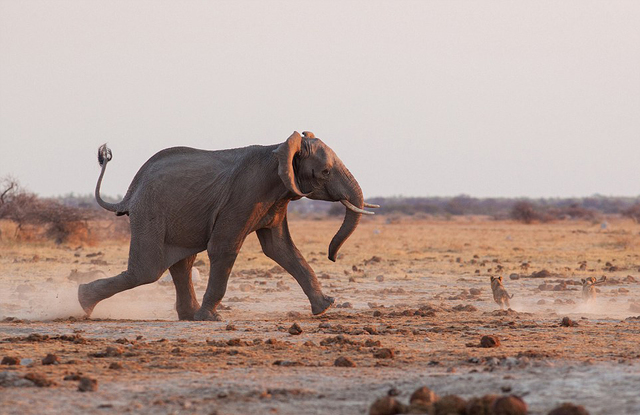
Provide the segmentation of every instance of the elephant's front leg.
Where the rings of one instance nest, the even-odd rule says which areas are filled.
[[[324,295],[314,272],[306,261],[293,242],[289,232],[286,216],[281,224],[273,228],[269,228],[261,229],[256,232],[260,241],[263,251],[267,256],[275,261],[294,277],[308,297],[311,304],[313,314],[318,315],[323,313],[332,306],[335,300],[331,297]]]
[[[225,253],[214,253],[215,249],[209,249],[210,269],[210,273],[207,287],[200,309],[194,314],[194,320],[205,321],[203,320],[214,321],[220,321],[221,319],[215,309],[221,301],[226,291],[228,279],[232,268],[237,257],[239,250],[232,250]]]

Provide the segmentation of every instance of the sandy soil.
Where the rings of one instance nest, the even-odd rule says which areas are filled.
[[[393,390],[404,403],[416,388],[427,385],[440,395],[457,394],[464,398],[492,393],[522,395],[532,414],[543,414],[567,400],[585,406],[591,414],[640,414],[640,256],[640,224],[613,218],[606,224],[573,221],[528,225],[472,217],[448,221],[405,218],[397,221],[379,217],[364,220],[334,264],[326,258],[327,245],[340,222],[290,219],[295,242],[317,272],[325,292],[337,298],[337,307],[318,317],[311,317],[308,301],[293,279],[262,254],[255,236],[249,237],[235,266],[221,312],[224,322],[177,322],[173,285],[163,281],[122,293],[97,305],[92,320],[84,320],[76,298],[77,280],[115,275],[126,267],[128,244],[108,242],[92,247],[82,247],[0,241],[0,357],[22,358],[19,365],[0,365],[0,414],[83,413],[324,414],[364,414],[375,399]],[[514,295],[509,312],[493,302],[488,276],[503,275],[505,288]],[[608,276],[594,303],[582,302],[580,278]],[[199,255],[197,292],[202,297],[208,273],[208,259]],[[478,347],[483,335],[496,335],[502,344],[496,348]],[[96,391],[78,392],[82,376],[98,380]],[[337,357],[350,358],[355,367],[334,367]],[[46,354],[56,354],[60,364],[43,365]],[[41,388],[22,377],[35,373],[37,383],[54,382]],[[565,315],[579,324],[570,328],[559,325]],[[544,268],[550,273],[542,279],[529,277]],[[299,335],[288,333],[294,322],[303,330]]]

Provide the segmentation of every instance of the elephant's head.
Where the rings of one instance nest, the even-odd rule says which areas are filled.
[[[330,260],[335,261],[339,249],[356,228],[362,214],[374,214],[366,211],[362,207],[379,207],[375,205],[365,204],[360,186],[352,175],[342,162],[332,150],[312,133],[304,131],[303,136],[295,132],[282,144],[275,150],[279,163],[278,172],[287,189],[297,197],[307,197],[311,199],[342,202],[347,208],[344,220],[339,230],[330,243],[328,256]]]

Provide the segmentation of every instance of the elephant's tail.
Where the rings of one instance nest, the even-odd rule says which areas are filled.
[[[98,161],[101,168],[101,172],[98,179],[95,191],[95,197],[98,204],[103,208],[109,211],[116,212],[117,216],[118,215],[128,214],[128,212],[122,209],[122,202],[118,203],[110,203],[103,200],[100,195],[100,189],[103,177],[108,163],[112,158],[112,153],[105,143],[98,150]]]

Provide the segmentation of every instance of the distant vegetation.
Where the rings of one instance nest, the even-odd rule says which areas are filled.
[[[524,223],[546,222],[577,219],[596,221],[607,215],[626,216],[640,223],[640,197],[607,197],[598,195],[584,198],[519,199],[499,198],[475,198],[462,195],[453,197],[411,197],[371,198],[366,201],[382,206],[375,210],[378,215],[447,218],[455,216],[474,215],[487,216],[497,220],[513,220]],[[101,238],[116,238],[129,236],[128,217],[116,217],[98,206],[93,195],[77,195],[71,194],[54,198],[42,198],[23,189],[17,180],[11,177],[0,178],[0,219],[12,223],[14,236],[18,239],[30,239],[45,238],[60,243],[92,243]],[[290,203],[289,212],[293,215],[321,219],[325,217],[341,217],[345,210],[343,204],[303,199]],[[118,201],[122,197],[104,198],[110,201]]]

